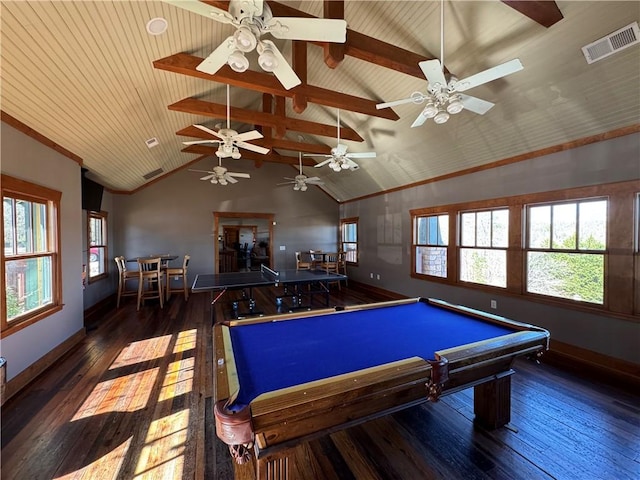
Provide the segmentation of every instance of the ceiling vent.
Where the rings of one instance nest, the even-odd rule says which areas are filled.
[[[150,149],[158,145],[159,145],[158,139],[154,137],[145,141],[145,143],[149,149]]]
[[[142,177],[146,180],[148,180],[164,172],[162,168],[159,168],[146,174]]]
[[[607,57],[619,51],[636,44],[640,43],[640,33],[638,23],[635,22],[614,32],[602,38],[583,47],[582,50],[588,64],[590,64]]]

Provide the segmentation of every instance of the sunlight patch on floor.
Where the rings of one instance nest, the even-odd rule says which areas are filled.
[[[121,351],[119,355],[109,368],[111,370],[163,357],[166,354],[173,335],[165,335],[165,336],[147,339],[131,343]]]
[[[136,470],[135,480],[146,478],[168,478],[175,479],[182,478],[184,466],[184,455],[187,438],[189,418],[189,409],[185,409],[175,413],[153,421],[149,428],[143,449],[142,449]]]
[[[195,349],[196,345],[197,335],[197,329],[192,329],[185,331],[179,332],[176,341],[174,348],[173,353],[178,353],[186,351]]]
[[[159,369],[157,367],[153,369],[128,375],[124,375],[111,380],[101,382],[96,386],[80,408],[76,412],[71,421],[111,412],[134,412],[147,406],[152,389],[156,381]]]
[[[101,457],[90,464],[80,469],[62,476],[54,477],[54,480],[98,479],[105,480],[110,478],[114,479],[118,477],[119,472],[131,444],[133,436],[128,439],[108,454]]]

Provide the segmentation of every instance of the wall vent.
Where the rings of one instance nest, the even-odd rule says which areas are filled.
[[[582,50],[588,64],[590,64],[607,57],[621,50],[636,44],[640,43],[640,30],[637,22],[635,22],[583,47]]]
[[[162,168],[159,168],[144,175],[143,174],[143,178],[145,178],[145,180],[148,180],[164,172]]]
[[[145,141],[145,145],[146,144],[148,148],[152,148],[158,145],[159,145],[158,139],[154,137]]]

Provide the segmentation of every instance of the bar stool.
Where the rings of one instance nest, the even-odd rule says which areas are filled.
[[[142,302],[147,299],[159,298],[160,307],[163,308],[163,294],[164,296],[162,281],[164,275],[162,270],[161,257],[153,258],[138,258],[139,271],[138,272],[139,278],[137,308],[138,311]]]
[[[125,256],[118,256],[114,258],[117,265],[119,276],[118,280],[117,303],[117,308],[119,308],[121,297],[126,296],[137,296],[137,289],[133,289],[127,290],[127,282],[132,280],[137,281],[139,277],[138,271],[127,270]]]
[[[179,292],[183,291],[185,300],[186,302],[188,299],[188,295],[187,272],[190,256],[185,254],[182,267],[173,268],[169,268],[169,267],[165,269],[166,279],[166,299],[168,300],[170,297],[172,292]],[[175,281],[176,277],[182,278],[182,286],[179,288],[172,288],[171,283],[172,277]]]

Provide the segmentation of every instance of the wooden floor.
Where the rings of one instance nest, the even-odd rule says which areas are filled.
[[[3,480],[68,479],[252,479],[251,466],[235,471],[225,447],[215,436],[212,415],[212,351],[208,295],[198,293],[186,302],[176,294],[162,311],[151,303],[137,312],[130,297],[118,311],[111,311],[88,326],[87,339],[2,407],[2,476]],[[554,479],[640,479],[640,395],[598,383],[597,378],[579,377],[549,365],[518,361],[512,387],[512,423],[507,427],[490,432],[472,426],[473,389],[447,396],[435,404],[428,403],[304,444],[296,450],[305,470],[295,473],[294,479]],[[344,290],[332,296],[332,305],[363,304],[376,299],[364,292]],[[264,299],[260,302],[268,313],[276,307]]]

